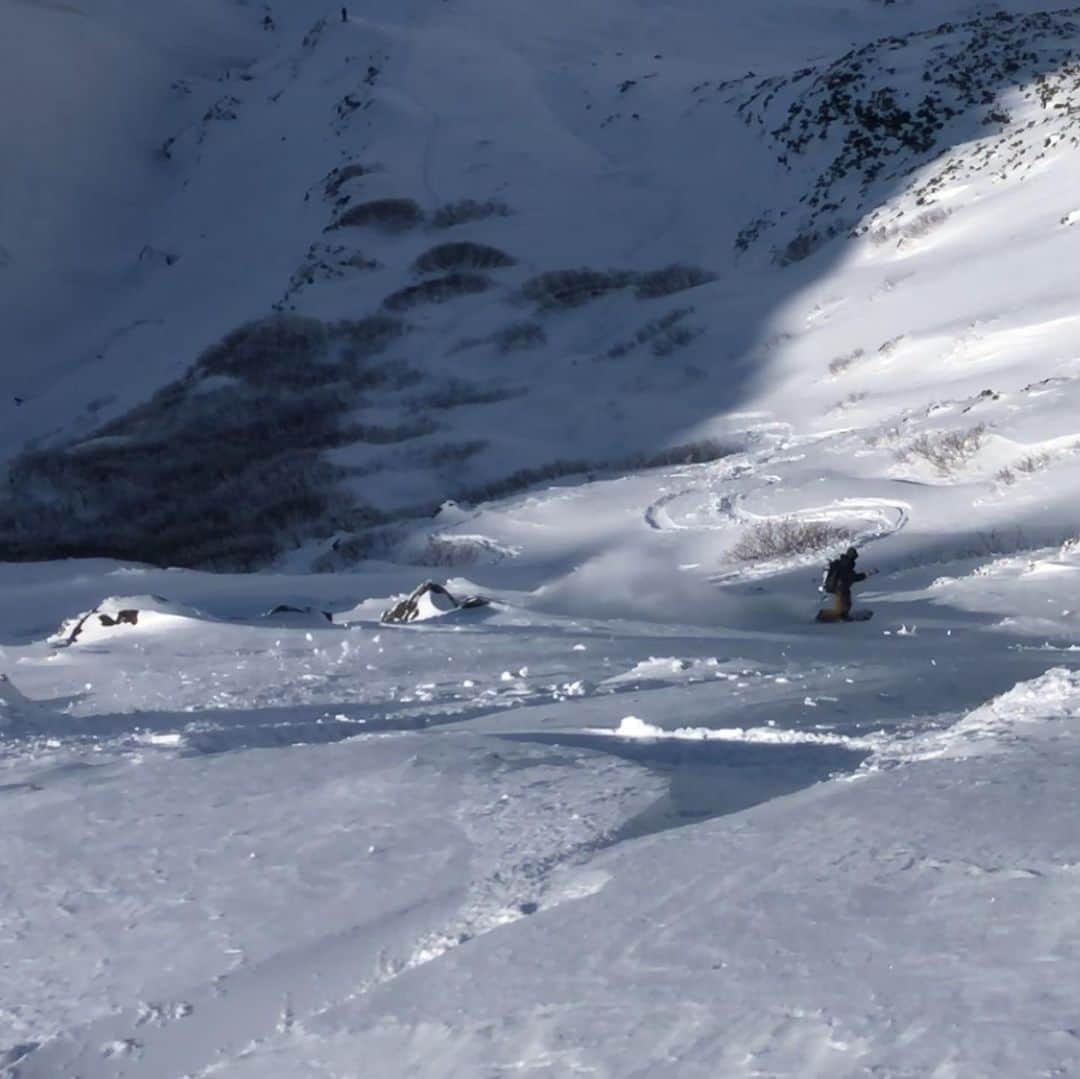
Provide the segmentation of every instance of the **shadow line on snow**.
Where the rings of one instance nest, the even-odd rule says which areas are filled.
[[[500,735],[504,740],[581,748],[620,757],[664,775],[669,781],[669,792],[642,812],[625,823],[610,837],[609,845],[736,813],[803,789],[839,774],[851,774],[869,756],[868,752],[827,745],[807,744],[765,745],[723,741],[691,741],[675,739],[626,739],[604,735],[570,733],[560,734],[526,733]]]

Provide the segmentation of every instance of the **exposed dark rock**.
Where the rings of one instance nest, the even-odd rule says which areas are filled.
[[[385,611],[380,618],[383,623],[407,623],[433,617],[459,609],[471,609],[486,606],[491,602],[484,597],[474,595],[459,599],[452,595],[445,586],[429,580],[419,585],[410,595]]]
[[[100,614],[97,616],[102,626],[111,627],[123,624],[132,625],[137,625],[139,613],[137,609],[126,609],[118,611],[116,616],[112,617],[107,614]]]

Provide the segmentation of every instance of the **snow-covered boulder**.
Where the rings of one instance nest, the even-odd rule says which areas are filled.
[[[486,606],[489,602],[486,598],[478,596],[470,596],[459,599],[452,595],[446,587],[433,581],[428,580],[419,585],[411,594],[383,612],[380,620],[385,623],[404,623],[427,620],[460,609],[466,609]]]
[[[207,616],[194,608],[154,595],[109,597],[90,610],[70,619],[65,620],[55,634],[48,638],[48,643],[56,647],[66,647],[77,643],[83,644],[109,637],[115,633],[166,627],[179,621],[207,621]]]

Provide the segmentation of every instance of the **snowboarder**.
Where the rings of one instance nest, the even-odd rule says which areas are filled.
[[[816,620],[820,622],[850,621],[855,620],[851,613],[853,604],[851,590],[853,584],[860,582],[878,571],[872,570],[864,573],[856,571],[855,566],[858,555],[856,548],[850,546],[844,554],[830,562],[826,570],[821,590],[833,596],[832,606],[819,611]]]

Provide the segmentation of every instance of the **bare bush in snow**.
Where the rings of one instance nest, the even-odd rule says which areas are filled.
[[[511,210],[505,203],[499,200],[478,201],[470,199],[464,199],[440,206],[433,215],[431,222],[433,228],[443,229],[454,227],[461,224],[485,219],[497,216],[508,216]]]
[[[525,391],[505,386],[484,386],[458,378],[449,378],[437,386],[403,402],[410,411],[445,410],[472,405],[485,405],[508,400],[521,395]]]
[[[1047,453],[1043,452],[1026,456],[1015,463],[1013,467],[1018,471],[1025,474],[1030,475],[1042,470],[1049,466],[1052,460],[1052,456]]]
[[[430,535],[422,550],[411,557],[411,564],[449,568],[496,564],[513,556],[517,552],[483,536],[459,536],[443,534]]]
[[[834,545],[849,542],[852,534],[847,530],[827,522],[810,520],[794,517],[767,518],[753,525],[731,549],[731,556],[742,561],[761,561],[817,552]]]
[[[699,267],[679,264],[673,264],[666,267],[641,274],[635,293],[639,299],[648,299],[662,297],[697,287],[715,281],[716,275]]]
[[[872,230],[868,235],[874,245],[881,245],[895,239],[901,242],[923,238],[949,218],[951,211],[944,207],[936,207],[919,214],[910,221],[880,227]]]
[[[830,374],[834,376],[838,376],[846,371],[858,360],[864,355],[864,351],[861,347],[850,352],[836,357],[830,361],[828,369]]]
[[[985,425],[980,424],[967,430],[921,435],[896,453],[897,460],[907,462],[914,458],[919,458],[929,463],[942,475],[950,475],[965,464],[982,446],[986,431]]]
[[[461,297],[486,291],[492,285],[488,278],[480,274],[455,272],[398,290],[384,299],[383,306],[392,311],[402,311],[424,304],[441,304]]]
[[[624,357],[636,348],[652,341],[655,352],[657,343],[667,338],[673,341],[678,338],[679,324],[695,311],[694,307],[674,309],[640,327],[631,338],[611,346],[606,352],[606,356],[611,359],[618,359]],[[699,331],[690,331],[692,336],[696,336]],[[662,351],[656,351],[658,355],[667,354]]]
[[[668,328],[651,342],[651,350],[656,357],[663,358],[669,356],[676,351],[687,346],[704,333],[703,328],[678,325]]]
[[[831,406],[828,410],[831,413],[847,410],[856,406],[868,397],[867,392],[853,392]]]
[[[414,272],[423,274],[465,270],[482,270],[513,266],[517,262],[514,258],[499,249],[489,245],[462,241],[440,244],[424,252],[413,264]]]
[[[373,227],[392,232],[404,231],[418,226],[424,219],[423,210],[415,200],[400,198],[386,198],[364,202],[348,208],[337,220],[332,227],[336,228],[351,227]]]
[[[352,163],[332,169],[325,179],[324,186],[324,191],[327,198],[336,198],[339,194],[343,185],[351,180],[360,178],[376,171],[376,167],[357,163]]]
[[[730,444],[707,438],[693,442],[680,444],[648,454],[630,458],[619,463],[624,467],[643,469],[705,463],[721,459],[738,451]]]
[[[639,275],[632,271],[615,270],[597,271],[586,269],[571,269],[545,272],[530,279],[522,285],[522,295],[537,305],[540,310],[550,310],[582,306],[611,292],[635,285],[639,279]]]
[[[526,350],[544,345],[547,341],[547,336],[542,326],[535,322],[525,321],[511,324],[496,332],[492,337],[492,341],[502,353],[507,353]]]
[[[1048,467],[1053,461],[1052,454],[1041,452],[1026,456],[1001,469],[995,476],[996,481],[1005,486],[1009,486],[1015,483],[1021,477],[1017,475],[1030,476]]]

